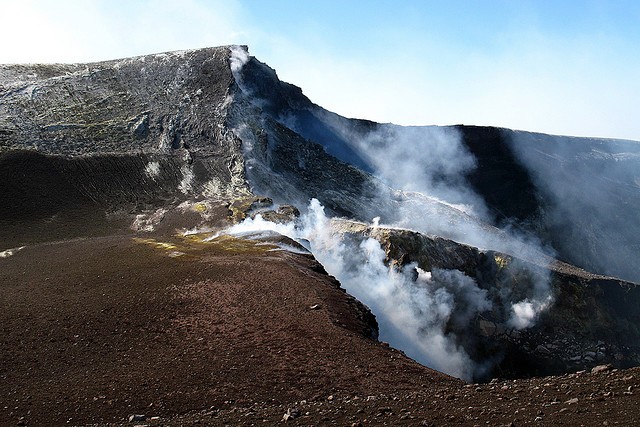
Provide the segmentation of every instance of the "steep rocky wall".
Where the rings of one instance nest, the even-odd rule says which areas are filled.
[[[249,193],[244,176],[244,161],[239,140],[225,126],[227,110],[237,87],[229,66],[230,47],[152,55],[90,64],[50,65],[0,65],[0,174],[3,184],[0,188],[0,223],[39,224],[37,229],[44,234],[55,233],[62,218],[72,217],[64,231],[83,228],[79,222],[104,222],[104,218],[114,212],[133,213],[195,197],[225,200]],[[16,239],[15,227],[5,226],[1,236],[5,244]]]
[[[406,230],[384,228],[343,220],[332,220],[332,227],[357,245],[367,238],[373,238],[380,242],[387,255],[387,262],[399,270],[416,266],[426,271],[437,269],[457,270],[472,278],[480,288],[487,290],[492,304],[492,309],[481,313],[461,330],[459,325],[451,324],[449,328],[472,358],[479,363],[489,359],[497,361],[488,376],[513,377],[556,374],[589,368],[602,363],[611,363],[620,368],[640,364],[640,330],[636,325],[640,324],[640,312],[636,303],[640,297],[640,287],[636,284],[609,277],[597,275],[551,259],[540,259],[538,263],[532,263],[504,253],[485,251],[435,236],[430,236]],[[535,323],[528,327],[517,328],[509,323],[511,304],[524,299],[539,279],[548,280],[551,304],[540,313]]]
[[[371,175],[393,188],[419,191],[449,203],[471,205],[485,225],[514,229],[532,236],[553,249],[560,259],[598,273],[618,276],[628,280],[640,280],[637,255],[640,242],[640,222],[637,213],[640,209],[639,142],[589,138],[571,138],[479,126],[405,127],[344,118],[313,104],[297,87],[279,80],[275,71],[254,58],[249,58],[237,75],[244,94],[253,101],[254,110],[267,122],[275,122],[298,135],[305,144],[320,144],[326,153]],[[373,216],[359,218],[369,220],[374,216],[382,216],[384,222],[397,219],[394,215],[404,203],[391,196],[377,182],[355,209],[344,208],[346,212],[362,212],[362,206],[375,205],[368,210]],[[467,240],[464,233],[456,233],[456,228],[435,227],[431,224],[412,224],[412,228],[437,234],[476,245],[487,246],[486,242]],[[263,139],[282,140],[280,132],[262,124]],[[284,160],[293,169],[296,159],[290,156]],[[446,216],[459,217],[459,213],[450,209]],[[427,186],[420,187],[421,178],[426,178]],[[272,141],[268,147],[283,146]],[[306,194],[318,198],[318,191]],[[277,157],[277,150],[272,150],[273,159]],[[438,210],[448,210],[445,203]],[[371,196],[377,191],[379,197]]]
[[[638,256],[640,244],[640,142],[633,141],[564,137],[506,130],[501,130],[502,138],[511,148],[518,161],[526,168],[537,189],[537,199],[544,204],[544,214],[539,218],[547,232],[547,237],[553,244],[562,259],[589,270],[634,281],[640,281],[640,265]]]

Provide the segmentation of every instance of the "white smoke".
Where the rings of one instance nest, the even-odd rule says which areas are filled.
[[[485,207],[481,200],[464,184],[463,174],[475,168],[475,158],[463,148],[458,131],[451,128],[419,127],[399,127],[391,125],[382,125],[377,131],[369,133],[364,137],[350,139],[359,153],[373,166],[375,173],[394,189],[417,192],[427,195],[469,214],[479,216],[485,214]]]
[[[385,254],[378,241],[370,238],[359,244],[357,257],[364,257],[364,262],[339,271],[331,271],[349,292],[369,306],[378,318],[381,338],[422,364],[466,380],[471,380],[480,368],[471,359],[462,347],[456,343],[456,335],[445,332],[450,323],[469,323],[477,313],[492,308],[487,298],[487,292],[478,288],[474,280],[455,270],[435,270],[431,273],[419,271],[417,280],[412,279],[411,274],[415,269],[415,265],[409,265],[399,271],[384,264]],[[343,252],[355,250],[342,246],[342,253],[332,255],[348,256]]]
[[[192,185],[195,177],[192,167],[186,164],[181,167],[182,179],[178,185],[178,189],[184,194],[188,194],[193,189]]]
[[[153,161],[146,164],[145,169],[145,173],[148,177],[153,179],[157,178],[160,174],[160,163],[156,161]]]
[[[526,290],[528,294],[524,299],[511,304],[511,310],[510,317],[507,322],[507,326],[520,330],[528,328],[534,325],[540,314],[550,307],[554,300],[552,293],[550,291],[550,273],[546,270],[536,270],[534,271],[529,271],[531,280],[533,284],[532,288]],[[509,300],[513,297],[509,296]]]
[[[470,323],[477,313],[492,309],[487,296],[487,291],[479,288],[473,279],[456,270],[436,270],[427,273],[410,264],[399,270],[385,264],[385,253],[378,241],[370,238],[357,243],[346,241],[340,233],[332,229],[330,222],[319,202],[313,198],[306,213],[301,217],[299,223],[279,224],[266,221],[259,215],[227,229],[225,233],[239,236],[256,235],[268,230],[282,234],[296,240],[309,242],[314,255],[325,267],[329,273],[337,278],[345,289],[369,307],[377,317],[380,329],[380,339],[388,342],[422,364],[469,381],[476,375],[482,374],[484,367],[475,363],[457,341],[457,337],[446,330],[453,324],[458,330]]]
[[[389,124],[380,125],[349,120],[317,107],[299,109],[290,101],[290,108],[261,110],[271,101],[270,94],[261,92],[261,87],[244,81],[238,68],[234,73],[237,82],[265,123],[273,119],[293,130],[309,142],[322,145],[327,153],[375,176],[369,184],[377,190],[374,196],[368,188],[365,196],[357,200],[342,193],[340,177],[327,174],[328,180],[335,180],[334,186],[326,191],[311,189],[305,194],[305,186],[274,174],[266,160],[250,156],[246,163],[247,175],[254,191],[288,203],[299,203],[311,197],[322,197],[324,201],[363,220],[377,217],[372,224],[376,228],[380,223],[443,237],[484,249],[508,253],[544,268],[549,261],[537,239],[524,238],[511,230],[496,228],[483,199],[469,186],[467,176],[476,168],[476,160],[463,143],[461,134],[454,128],[426,127],[402,127]],[[464,332],[464,323],[490,305],[485,294],[473,280],[456,271],[418,272],[416,281],[415,266],[405,266],[403,271],[391,269],[383,263],[382,249],[373,239],[355,247],[333,231],[318,201],[313,201],[298,227],[270,224],[257,217],[233,228],[233,233],[252,232],[267,228],[297,239],[310,240],[314,255],[343,285],[348,291],[371,307],[381,326],[381,337],[427,365],[467,379],[481,370],[458,344],[460,340],[447,329],[453,323]],[[533,289],[501,290],[496,301],[500,301],[509,326],[519,329],[530,327],[552,301],[549,277],[541,274],[527,284]],[[243,117],[235,132],[243,142],[245,153],[250,153],[259,136],[252,128],[265,128],[263,123],[243,127]],[[266,150],[275,150],[279,144],[286,145],[287,141],[279,141],[278,131],[273,133]]]
[[[491,225],[491,219],[483,199],[475,193],[464,176],[476,168],[475,158],[464,146],[460,132],[454,128],[430,127],[403,127],[392,125],[379,125],[371,132],[354,131],[350,122],[339,116],[318,109],[315,113],[359,155],[373,169],[373,173],[393,188],[399,189],[403,200],[397,206],[393,226],[441,236],[482,249],[489,249],[511,254],[544,267],[548,266],[551,251],[533,236],[528,236],[509,228],[499,229]],[[527,297],[514,303],[511,307],[511,318],[508,324],[519,330],[533,326],[539,315],[550,306],[553,301],[549,275],[536,271],[533,275],[533,288],[528,290]],[[380,197],[388,197],[385,192],[381,192]]]
[[[239,76],[239,72],[241,71],[243,66],[248,62],[250,58],[248,52],[246,48],[242,46],[235,45],[230,48],[231,55],[230,56],[230,64],[231,70],[236,78]]]
[[[377,202],[379,206],[394,206],[392,211],[381,211],[377,213],[385,223],[398,227],[436,235],[481,248],[515,254],[530,260],[544,258],[543,254],[551,252],[535,238],[523,235],[513,230],[499,229],[492,225],[491,215],[483,200],[469,185],[466,176],[476,168],[476,159],[463,144],[461,132],[454,128],[429,126],[405,127],[388,124],[378,124],[364,131],[349,120],[316,107],[312,112],[317,120],[350,149],[341,151],[340,160],[354,165],[365,164],[371,173],[387,187],[380,189]],[[278,119],[309,140],[314,140],[315,134],[309,132],[307,127],[299,125],[294,113]]]
[[[14,255],[18,252],[25,248],[25,246],[20,246],[22,247],[18,247],[4,250],[5,251],[0,251],[0,258],[7,258]]]
[[[523,132],[503,131],[504,137],[509,143],[518,159],[529,172],[547,203],[545,210],[546,221],[552,228],[554,243],[564,260],[592,272],[619,277],[626,280],[640,282],[640,217],[637,210],[640,205],[640,142],[554,136]]]
[[[517,329],[524,329],[532,325],[536,318],[538,313],[541,309],[539,302],[531,302],[528,300],[524,300],[512,305],[512,315],[508,322],[509,325]]]

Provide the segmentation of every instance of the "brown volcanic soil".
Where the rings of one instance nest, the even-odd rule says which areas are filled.
[[[137,235],[83,239],[29,246],[0,262],[0,425],[126,425],[129,414],[145,414],[147,425],[271,425],[280,423],[288,410],[297,416],[285,423],[295,425],[493,425],[507,424],[566,425],[636,425],[640,419],[639,397],[640,370],[612,371],[471,386],[418,365],[398,352],[367,337],[370,330],[360,305],[343,291],[312,257],[279,251],[251,242],[223,238],[207,245],[199,240]]]

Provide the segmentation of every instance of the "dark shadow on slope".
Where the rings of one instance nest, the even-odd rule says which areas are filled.
[[[9,151],[0,153],[0,239],[3,249],[35,242],[65,239],[83,236],[108,234],[118,229],[126,229],[130,223],[134,213],[175,203],[183,195],[177,189],[183,177],[180,158],[168,156],[162,157],[147,155],[109,155],[74,157],[51,156],[29,151]],[[144,170],[152,159],[157,162],[162,172],[155,176],[150,175]],[[193,168],[195,175],[207,176],[204,166],[196,161]]]
[[[246,91],[260,103],[261,109],[272,118],[293,130],[306,139],[310,140],[323,146],[327,153],[366,172],[372,173],[372,166],[349,146],[351,145],[325,123],[313,114],[313,109],[318,107],[307,98],[299,87],[280,81],[275,71],[255,58],[251,58],[242,69],[242,83]]]
[[[491,127],[467,126],[455,126],[462,134],[464,144],[474,156],[477,162],[477,167],[467,175],[467,180],[472,187],[483,199],[488,207],[495,217],[499,225],[512,224],[515,219],[520,226],[532,225],[537,222],[541,207],[535,186],[528,172],[520,163],[503,137],[500,129]]]

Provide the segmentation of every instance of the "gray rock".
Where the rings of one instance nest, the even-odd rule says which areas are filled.
[[[291,409],[291,408],[287,410],[287,411],[283,416],[282,421],[287,421],[292,420],[299,417],[301,413],[299,409],[295,408]]]
[[[142,422],[146,421],[146,417],[145,415],[135,414],[134,415],[130,415],[128,418],[128,421],[132,423],[135,422]]]
[[[613,365],[609,364],[605,364],[603,365],[599,365],[592,368],[591,372],[594,373],[606,372],[611,370],[613,369]]]

